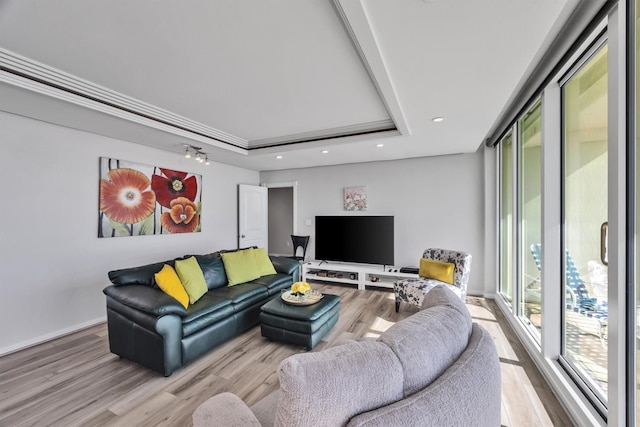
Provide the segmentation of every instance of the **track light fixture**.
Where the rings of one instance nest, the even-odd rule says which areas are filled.
[[[196,161],[200,163],[204,163],[209,166],[210,162],[208,158],[208,154],[202,151],[202,147],[184,144],[185,152],[184,156],[188,159],[192,157],[192,152]]]

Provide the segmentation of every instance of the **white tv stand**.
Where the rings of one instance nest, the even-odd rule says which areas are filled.
[[[359,290],[364,290],[367,286],[387,288],[393,288],[394,281],[403,278],[417,278],[418,274],[400,273],[400,267],[389,266],[375,265],[326,262],[316,261],[308,261],[303,263],[302,268],[302,281],[319,281],[343,283],[347,284],[356,285]]]

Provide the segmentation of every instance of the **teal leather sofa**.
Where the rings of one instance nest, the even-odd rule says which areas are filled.
[[[289,287],[298,279],[300,266],[298,261],[283,257],[270,257],[277,273],[261,277],[252,281],[229,287],[220,252],[195,256],[204,274],[208,292],[196,302],[185,309],[177,300],[161,291],[155,282],[154,274],[159,272],[165,263],[174,266],[175,259],[142,266],[111,271],[107,274],[112,284],[105,288],[109,342],[111,352],[170,377],[175,370],[199,357],[221,343],[258,324],[261,306],[272,298],[280,295],[280,291]]]

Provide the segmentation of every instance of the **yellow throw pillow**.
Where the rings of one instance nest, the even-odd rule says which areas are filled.
[[[422,258],[420,261],[419,276],[421,277],[438,280],[453,285],[454,281],[453,277],[455,265],[453,263],[449,263]]]
[[[189,297],[182,284],[174,268],[167,264],[165,264],[160,272],[156,273],[154,276],[156,282],[162,291],[176,299],[187,309],[189,302]]]
[[[257,272],[260,277],[267,275],[272,275],[277,273],[269,257],[265,248],[259,248],[257,249],[253,249],[255,260]]]
[[[190,304],[192,304],[199,300],[208,290],[204,276],[196,258],[193,256],[184,260],[177,260],[175,263],[175,269],[189,297]]]
[[[253,248],[231,252],[222,253],[221,255],[228,281],[228,286],[232,286],[248,282],[261,277],[256,267],[255,256]]]

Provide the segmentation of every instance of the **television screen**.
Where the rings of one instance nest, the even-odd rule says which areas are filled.
[[[394,265],[394,216],[316,216],[315,227],[315,256],[317,260],[389,265]]]

